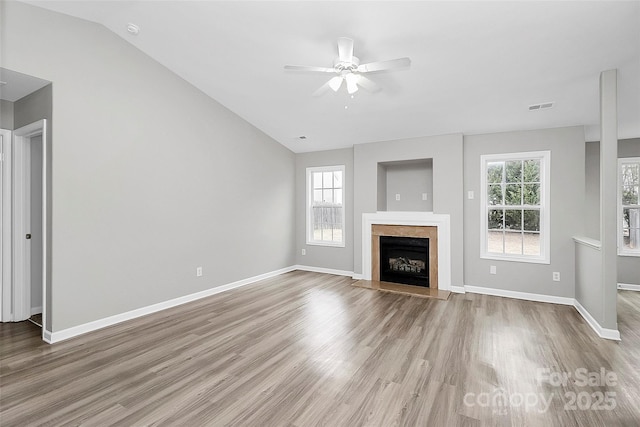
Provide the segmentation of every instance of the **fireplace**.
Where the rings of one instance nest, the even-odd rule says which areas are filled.
[[[416,237],[380,236],[379,246],[380,248],[380,262],[379,264],[381,281],[429,287],[429,239]]]
[[[372,224],[371,229],[371,280],[381,282],[389,282],[408,285],[415,285],[432,289],[438,289],[438,242],[437,227],[429,226],[396,225],[384,224]]]

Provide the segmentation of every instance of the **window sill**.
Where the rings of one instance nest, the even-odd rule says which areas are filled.
[[[640,252],[633,252],[619,251],[618,254],[618,256],[627,257],[640,257]]]
[[[550,260],[546,259],[538,258],[532,258],[517,256],[505,256],[486,254],[484,254],[479,257],[483,259],[502,261],[515,262],[523,263],[540,264],[550,264]]]
[[[346,247],[344,242],[338,243],[322,242],[308,241],[307,240],[306,245],[315,246],[334,247],[342,248]]]

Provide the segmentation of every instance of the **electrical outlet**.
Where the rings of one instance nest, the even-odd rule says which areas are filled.
[[[301,255],[304,255],[302,256],[306,255],[306,249],[301,249]]]
[[[468,191],[468,199],[474,199],[474,191]]]
[[[400,194],[396,194],[395,196],[395,200],[398,201],[400,201]]]
[[[559,283],[560,279],[560,272],[553,272],[552,279],[553,277],[553,281],[558,281]]]
[[[196,276],[199,277],[203,276],[203,271],[202,267],[197,267],[196,272]]]
[[[495,265],[491,265],[493,266],[490,266],[490,274],[494,275],[497,274],[497,269]]]
[[[422,200],[425,201],[428,199],[428,193],[422,193]]]

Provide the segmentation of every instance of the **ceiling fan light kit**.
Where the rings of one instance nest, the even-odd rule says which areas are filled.
[[[343,37],[338,39],[338,58],[335,60],[333,68],[313,66],[285,65],[285,70],[311,72],[336,73],[327,83],[314,92],[314,96],[322,95],[329,87],[337,93],[345,80],[348,94],[352,95],[358,91],[359,86],[372,93],[379,91],[380,87],[374,82],[363,75],[365,73],[390,70],[409,67],[411,63],[410,58],[406,57],[392,60],[374,62],[365,64],[360,64],[360,59],[353,55],[353,47],[354,43],[352,39]]]
[[[349,94],[353,94],[358,91],[358,86],[357,84],[358,78],[355,74],[351,73],[350,73],[345,76],[345,80],[347,85],[347,90]]]
[[[334,90],[336,93],[340,88],[342,84],[343,80],[343,78],[341,76],[337,76],[330,79],[328,83],[332,90]]]

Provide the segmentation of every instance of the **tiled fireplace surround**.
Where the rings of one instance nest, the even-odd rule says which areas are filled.
[[[437,288],[440,290],[451,290],[451,253],[450,230],[450,216],[447,214],[435,214],[431,212],[397,212],[383,211],[385,212],[367,213],[363,214],[362,229],[362,259],[363,273],[362,278],[365,280],[372,280],[372,226],[376,224],[407,226],[425,226],[436,227],[437,231]]]

